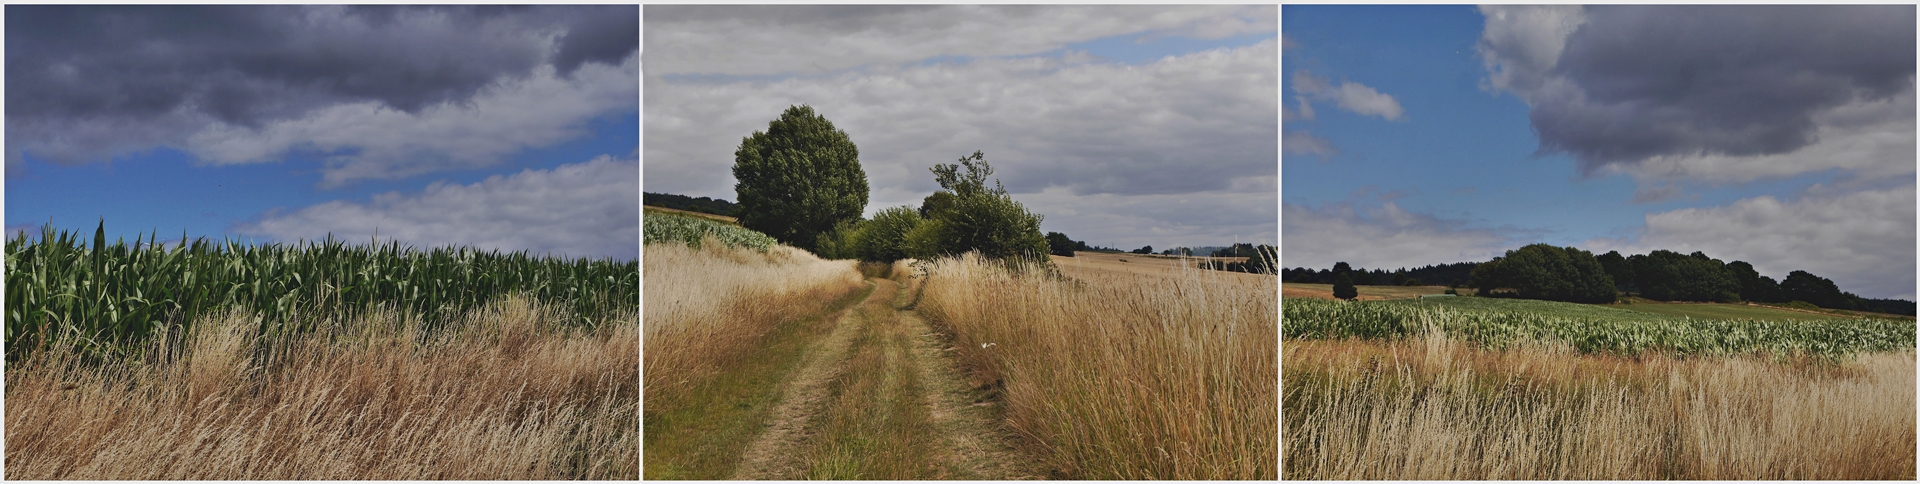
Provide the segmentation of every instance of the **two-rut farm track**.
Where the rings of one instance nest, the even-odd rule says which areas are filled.
[[[875,289],[859,304],[839,312],[832,330],[815,342],[786,380],[764,431],[748,445],[730,479],[952,479],[997,480],[1038,478],[1033,461],[1012,448],[1007,432],[993,422],[994,403],[964,379],[942,337],[912,311],[902,309],[910,297],[893,279],[869,278]]]

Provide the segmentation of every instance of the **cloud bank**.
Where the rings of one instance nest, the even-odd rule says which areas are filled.
[[[236,226],[234,232],[272,237],[282,241],[323,239],[329,233],[342,240],[365,240],[376,235],[422,248],[464,244],[487,250],[518,251],[580,257],[637,258],[639,241],[639,214],[638,160],[602,156],[588,162],[564,165],[548,170],[527,170],[508,176],[497,175],[473,184],[435,183],[416,193],[381,193],[364,202],[332,201],[287,212],[270,212],[253,221]]]

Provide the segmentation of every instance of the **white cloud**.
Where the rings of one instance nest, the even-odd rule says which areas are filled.
[[[1377,207],[1357,208],[1351,203],[1337,203],[1318,208],[1288,203],[1282,207],[1282,264],[1286,267],[1326,268],[1344,260],[1355,267],[1376,268],[1420,267],[1433,264],[1485,261],[1502,254],[1515,240],[1497,230],[1468,227],[1465,221],[1442,219],[1432,215],[1407,212],[1388,200]]]
[[[1524,92],[1539,88],[1557,62],[1566,45],[1567,37],[1587,20],[1582,6],[1575,5],[1483,5],[1478,8],[1486,19],[1482,37],[1476,48],[1489,74],[1482,88]]]
[[[788,105],[810,104],[856,142],[876,201],[891,190],[924,195],[937,189],[927,168],[982,149],[1008,188],[1020,194],[1052,186],[1072,187],[1076,193],[1193,193],[1225,189],[1236,178],[1274,174],[1277,155],[1275,39],[1251,46],[1198,52],[1136,66],[1076,61],[1071,58],[986,59],[921,66],[883,66],[827,77],[727,83],[676,83],[649,76],[645,117],[647,189],[673,190],[696,196],[726,196],[732,192],[731,158],[742,137],[764,129]]]
[[[382,193],[365,202],[331,201],[288,212],[269,212],[256,221],[236,227],[235,232],[268,236],[282,241],[323,239],[329,232],[339,240],[366,240],[374,234],[422,248],[449,245],[471,245],[485,250],[522,251],[579,257],[637,258],[639,239],[638,160],[618,160],[605,155],[588,162],[564,165],[548,170],[527,170],[508,176],[495,175],[475,184],[435,183],[416,193]]]
[[[1682,209],[1646,215],[1646,229],[1638,240],[1598,239],[1580,245],[1598,252],[1618,249],[1624,254],[1644,253],[1658,248],[1684,253],[1700,251],[1724,261],[1742,260],[1753,264],[1758,271],[1777,280],[1794,270],[1804,270],[1835,281],[1842,289],[1865,297],[1913,299],[1915,286],[1916,208],[1915,185],[1907,184],[1902,187],[1833,193],[1812,190],[1798,200],[1784,201],[1771,196],[1749,197],[1724,206]]]
[[[1283,133],[1282,145],[1286,153],[1295,154],[1329,155],[1336,152],[1329,140],[1316,136],[1305,130],[1296,130]]]
[[[1327,79],[1314,76],[1305,69],[1294,72],[1294,89],[1297,93],[1317,99],[1334,101],[1339,107],[1358,114],[1376,116],[1391,121],[1399,120],[1404,112],[1402,106],[1390,95],[1381,93],[1371,87],[1345,80],[1338,86],[1331,85]],[[1306,105],[1306,98],[1300,98],[1306,119],[1312,119],[1311,108]]]
[[[220,165],[277,161],[290,152],[309,150],[332,154],[324,170],[322,186],[334,186],[360,179],[394,179],[441,170],[490,166],[522,149],[553,144],[582,136],[590,119],[635,110],[638,96],[638,54],[634,54],[617,67],[588,62],[566,77],[556,75],[551,65],[541,66],[525,79],[504,78],[464,104],[445,103],[411,114],[373,102],[342,104],[317,109],[295,119],[271,122],[258,129],[216,123],[188,138],[187,149],[208,162]]]
[[[1278,30],[1273,5],[1212,6],[698,6],[649,6],[643,9],[647,75],[672,73],[740,75],[791,73],[819,74],[863,66],[912,62],[939,56],[987,57],[1036,54],[1066,47],[1070,43],[1126,34],[1138,34],[1144,37],[1176,36],[1210,39]]]

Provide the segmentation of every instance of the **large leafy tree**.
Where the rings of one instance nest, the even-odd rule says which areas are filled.
[[[1697,251],[1688,256],[1665,250],[1655,250],[1643,256],[1639,254],[1629,258],[1642,295],[1649,299],[1665,301],[1735,301],[1739,299],[1742,287],[1732,271],[1727,269],[1726,264]]]
[[[1510,288],[1516,291],[1516,296],[1522,298],[1588,303],[1609,303],[1615,301],[1614,282],[1594,256],[1589,252],[1572,247],[1557,247],[1546,244],[1532,244],[1516,250],[1507,251],[1504,256],[1475,267],[1472,276],[1474,284],[1485,292],[1497,288]]]
[[[815,250],[818,237],[842,222],[859,218],[868,200],[868,182],[858,159],[858,150],[847,134],[807,105],[791,106],[763,132],[758,131],[744,138],[736,151],[733,171],[736,181],[738,222],[744,227],[767,234],[785,244],[808,250]]]

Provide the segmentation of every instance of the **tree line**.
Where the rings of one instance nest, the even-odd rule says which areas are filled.
[[[1802,304],[1824,308],[1915,315],[1914,301],[1865,298],[1840,290],[1833,281],[1798,269],[1778,281],[1760,274],[1746,261],[1723,262],[1698,251],[1685,255],[1664,249],[1625,257],[1616,250],[1596,256],[1578,248],[1532,243],[1486,262],[1429,266],[1411,271],[1357,270],[1340,261],[1332,270],[1286,269],[1282,279],[1291,282],[1335,283],[1337,296],[1345,292],[1337,286],[1375,284],[1415,285],[1432,284],[1477,288],[1480,295],[1588,303],[1612,303],[1622,294],[1660,301]]]
[[[643,192],[643,204],[679,210],[726,216],[734,216],[737,205],[724,199],[717,199],[706,197],[691,197],[674,194]]]
[[[1356,285],[1397,286],[1419,286],[1428,285],[1451,286],[1464,286],[1469,282],[1471,269],[1479,263],[1469,262],[1451,264],[1429,265],[1413,269],[1401,268],[1391,271],[1383,269],[1344,269],[1349,275],[1351,283]],[[1283,270],[1281,274],[1283,280],[1287,282],[1324,284],[1333,284],[1335,270],[1341,270],[1345,263],[1340,263],[1333,269],[1322,269],[1316,270],[1300,267]]]

